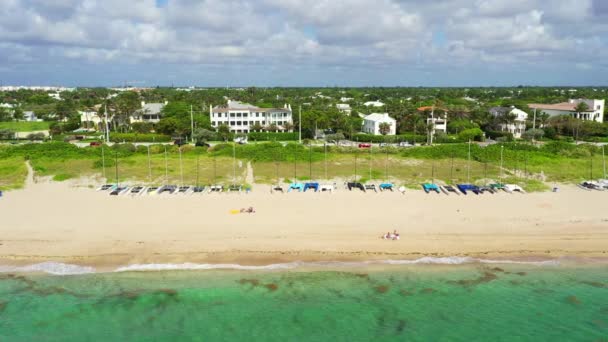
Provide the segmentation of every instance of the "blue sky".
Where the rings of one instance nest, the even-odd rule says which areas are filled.
[[[405,0],[132,0],[5,0],[0,8],[0,80],[2,84],[23,85],[115,86],[127,83],[144,86],[250,86],[463,86],[528,85],[607,85],[608,1],[596,0]]]

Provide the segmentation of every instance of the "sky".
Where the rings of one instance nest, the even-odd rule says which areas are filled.
[[[608,0],[215,0],[3,0],[0,9],[0,83],[4,85],[131,86],[259,86],[423,86],[608,85]]]

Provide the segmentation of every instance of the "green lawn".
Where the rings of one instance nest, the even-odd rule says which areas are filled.
[[[9,129],[16,132],[26,132],[33,131],[48,130],[51,122],[0,122],[0,129]]]

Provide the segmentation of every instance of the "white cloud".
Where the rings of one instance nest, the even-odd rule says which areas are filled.
[[[559,67],[567,64],[585,66],[605,57],[608,25],[604,23],[608,8],[599,0],[554,0],[549,3],[541,0],[380,0],[374,1],[358,0],[169,0],[166,6],[158,8],[153,0],[4,0],[0,10],[0,42],[12,48],[0,50],[0,61],[14,65],[22,64],[43,65],[50,58],[55,63],[191,63],[226,68],[256,64],[270,66],[305,64],[322,68],[392,68],[478,64],[533,65],[537,63]],[[438,32],[446,39],[440,44],[433,39]]]

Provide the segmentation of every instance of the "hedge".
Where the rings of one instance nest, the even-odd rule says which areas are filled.
[[[249,132],[248,135],[248,139],[254,141],[295,141],[299,139],[299,136],[297,132]]]
[[[167,142],[171,141],[171,137],[167,135],[147,133],[146,134],[136,133],[110,133],[110,141],[119,143],[124,142]]]

